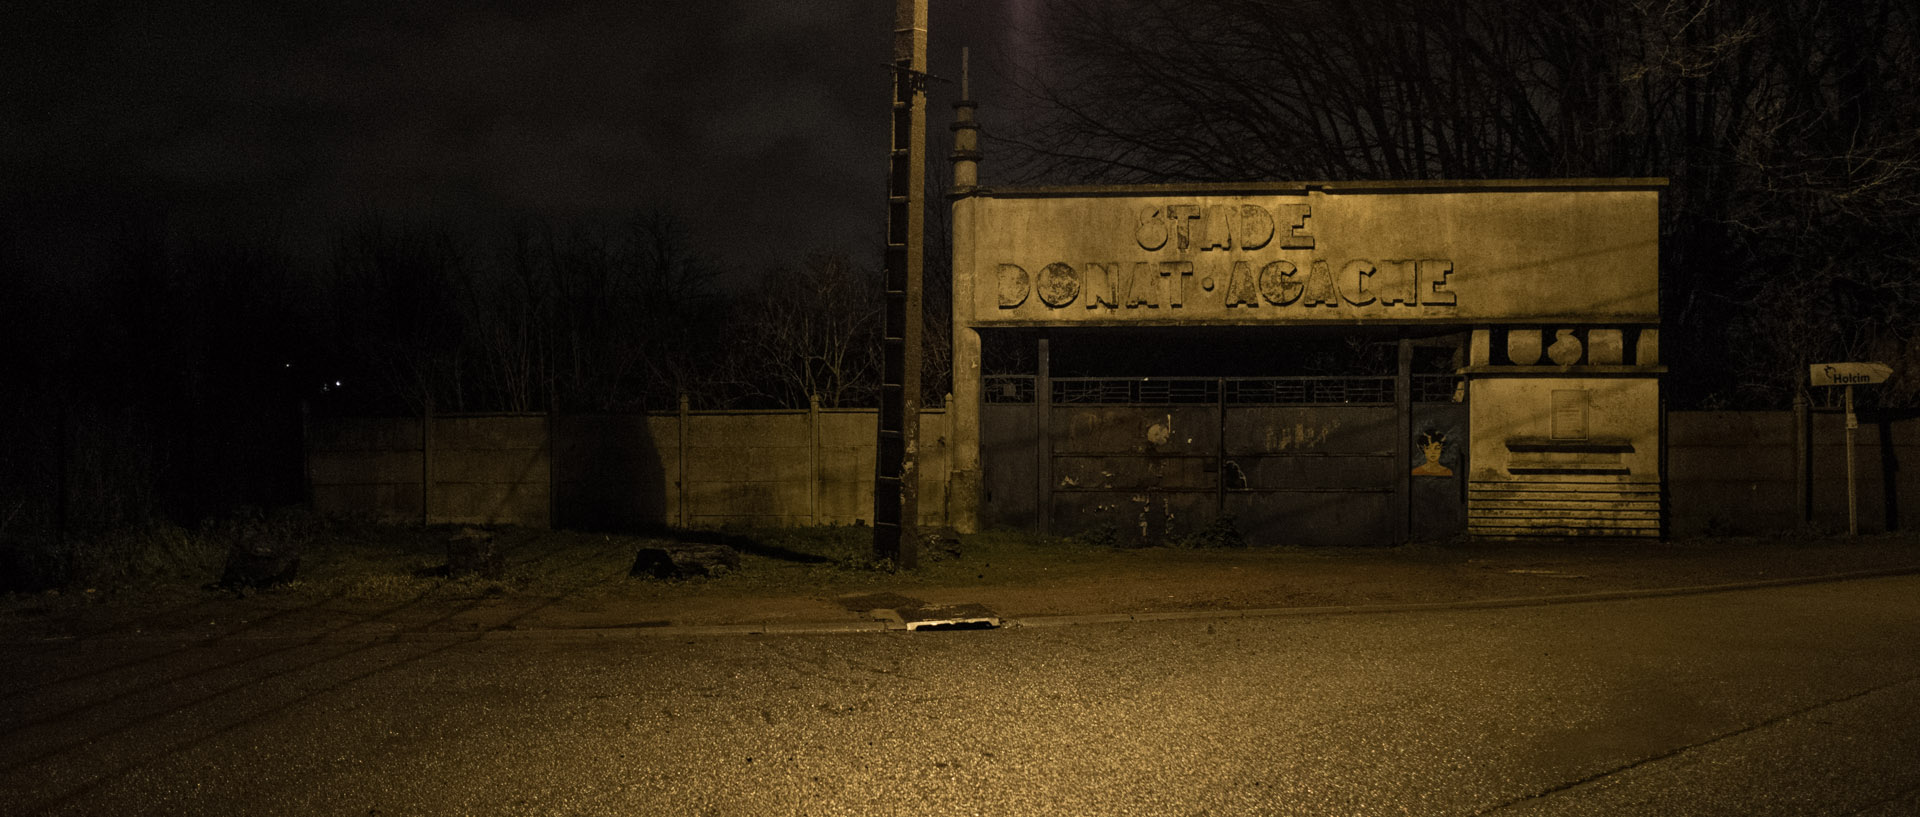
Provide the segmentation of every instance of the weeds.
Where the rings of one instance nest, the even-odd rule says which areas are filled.
[[[303,552],[326,532],[326,524],[320,517],[302,509],[287,508],[269,512],[249,507],[225,516],[210,518],[202,523],[197,533],[208,545],[222,547],[222,552],[235,547],[249,547],[263,550]]]
[[[1106,524],[1087,529],[1070,537],[1071,541],[1090,547],[1101,548],[1115,548],[1120,546],[1118,528],[1111,524]]]
[[[675,531],[643,536],[491,526],[484,531],[505,562],[499,578],[447,576],[449,543],[474,531],[453,525],[427,527],[323,517],[299,510],[245,511],[207,521],[191,530],[165,525],[91,538],[65,552],[35,551],[38,557],[67,559],[48,571],[59,573],[58,587],[97,587],[105,594],[159,590],[194,593],[220,577],[225,556],[238,545],[296,548],[303,557],[295,580],[265,591],[291,604],[330,599],[362,603],[394,603],[426,598],[470,600],[523,596],[577,600],[742,593],[833,594],[881,586],[960,585],[1012,576],[1065,576],[1096,572],[1113,560],[1130,558],[1117,546],[1118,536],[1111,530],[1066,539],[998,531],[923,540],[916,570],[900,570],[892,560],[874,558],[870,526]],[[740,567],[721,576],[665,584],[628,578],[635,555],[641,548],[691,544],[725,544],[741,554]],[[1193,537],[1190,547],[1228,547],[1230,529]]]
[[[172,583],[204,581],[217,576],[226,550],[173,524],[159,523],[140,528],[110,531],[72,539],[44,554],[40,577],[49,587],[140,588]]]
[[[324,595],[337,595],[342,598],[357,601],[396,601],[422,596],[431,591],[438,581],[401,574],[375,573],[322,582],[301,582],[299,589]]]
[[[1170,538],[1169,545],[1177,548],[1210,549],[1226,548],[1241,549],[1248,547],[1248,543],[1235,524],[1234,518],[1230,515],[1224,515],[1209,522],[1205,527],[1188,534]]]
[[[1071,543],[1090,548],[1103,549],[1140,548],[1163,544],[1168,547],[1183,549],[1245,548],[1249,545],[1229,515],[1209,522],[1205,527],[1190,533],[1169,535],[1158,541],[1152,538],[1141,540],[1123,539],[1117,526],[1108,524],[1091,527],[1067,538]]]

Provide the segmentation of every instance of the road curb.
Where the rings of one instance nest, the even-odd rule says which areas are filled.
[[[630,641],[648,638],[798,635],[836,635],[862,633],[909,632],[904,623],[884,620],[811,621],[631,626],[503,627],[475,630],[354,630],[322,634],[260,633],[219,636],[159,633],[130,634],[72,641],[65,639],[0,641],[0,646],[45,646],[63,643],[98,643],[106,641],[182,641],[194,644],[227,641],[311,641],[315,643],[408,643],[454,641],[489,642],[534,641]],[[1705,585],[1452,601],[1153,612],[1044,615],[1002,619],[1001,629],[1068,627],[1134,623],[1377,614],[1435,611],[1464,611],[1590,603],[1697,595],[1919,575],[1920,564],[1828,574]]]
[[[1822,575],[1705,585],[1521,597],[1435,602],[1132,613],[1078,614],[1005,618],[1001,629],[1062,627],[1105,624],[1367,614],[1432,611],[1457,611],[1544,606],[1697,595],[1860,580],[1920,574],[1920,564]],[[794,635],[905,631],[902,625],[881,621],[855,621],[851,622],[806,622],[722,625],[696,625],[637,628],[610,628],[588,632],[587,638],[737,635]],[[487,638],[517,638],[537,634],[550,637],[558,633],[579,633],[583,630],[527,630],[485,632]]]
[[[1816,576],[1761,580],[1722,584],[1474,600],[1304,607],[1258,608],[1236,610],[1190,611],[1126,614],[1084,614],[1029,617],[1009,620],[1011,626],[1046,627],[1138,622],[1336,615],[1433,611],[1473,610],[1544,606],[1697,595],[1880,578],[1920,574],[1920,564]]]

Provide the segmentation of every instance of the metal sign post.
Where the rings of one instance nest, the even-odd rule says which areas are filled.
[[[1854,387],[1848,384],[1845,388],[1845,430],[1849,523],[1849,536],[1858,536],[1857,489],[1857,474],[1854,445],[1857,426],[1857,417],[1854,407]]]
[[[1847,480],[1848,536],[1858,536],[1857,487],[1855,437],[1858,423],[1854,400],[1854,386],[1883,383],[1891,376],[1892,370],[1888,365],[1876,362],[1850,362],[1844,363],[1814,364],[1810,365],[1810,379],[1813,386],[1844,386],[1846,468]]]

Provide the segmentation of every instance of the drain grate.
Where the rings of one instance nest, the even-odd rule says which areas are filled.
[[[911,631],[947,631],[970,630],[987,630],[996,629],[999,625],[998,619],[971,619],[960,621],[928,622],[920,622],[910,623],[906,628]]]
[[[1003,625],[1002,619],[992,610],[981,604],[932,605],[920,599],[889,592],[841,596],[835,600],[849,611],[865,613],[878,620],[912,631],[979,630],[996,629]]]
[[[978,630],[995,629],[1001,626],[1002,620],[994,611],[980,604],[943,605],[900,609],[896,611],[908,631]]]

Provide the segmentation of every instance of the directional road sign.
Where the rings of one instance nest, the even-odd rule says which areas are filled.
[[[1886,381],[1892,373],[1891,367],[1884,363],[1872,362],[1845,362],[1839,363],[1812,364],[1810,368],[1811,386],[1844,386],[1877,384]]]

